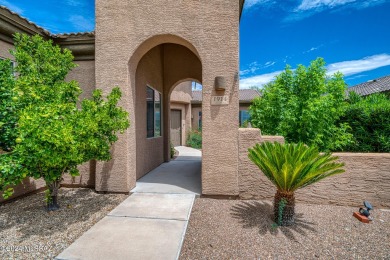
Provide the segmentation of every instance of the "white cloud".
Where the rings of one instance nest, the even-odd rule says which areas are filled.
[[[248,9],[258,5],[272,4],[275,2],[272,0],[246,0],[245,3],[245,9]]]
[[[311,47],[311,48],[303,52],[303,54],[309,53],[313,51],[317,50],[324,46],[324,44],[322,44],[320,45],[315,47]]]
[[[85,4],[81,1],[79,0],[66,0],[66,4],[72,6],[80,6]]]
[[[7,2],[9,1],[4,0],[0,0],[0,5],[7,7],[9,9],[13,12],[18,13],[16,14],[21,14],[25,11],[24,10],[14,4]]]
[[[315,9],[320,9],[328,7],[328,8],[332,8],[354,2],[357,0],[303,0],[300,5],[296,8],[296,11],[305,11]]]
[[[368,1],[364,1],[358,2],[354,5],[357,9],[361,9],[366,8],[372,6],[378,5],[386,2],[390,2],[387,0],[372,0]]]
[[[274,61],[269,61],[265,63],[263,67],[264,68],[266,68],[272,66],[277,62]]]
[[[339,71],[345,75],[343,76],[349,76],[376,69],[382,67],[390,65],[390,55],[386,54],[380,54],[376,55],[365,57],[359,60],[355,60],[345,61],[335,63],[327,65],[327,74],[331,75]],[[275,71],[275,72],[259,75],[254,76],[246,78],[240,80],[240,88],[244,89],[252,86],[256,86],[261,87],[275,79],[275,75],[276,76],[284,71]],[[356,78],[366,76],[361,74],[360,76],[356,76]]]
[[[382,4],[390,0],[372,0],[368,1],[358,0],[302,0],[300,4],[282,21],[287,22],[292,22],[301,20],[323,11],[330,10],[339,11],[347,8],[362,9],[377,5]]]
[[[244,70],[240,71],[240,75],[243,76],[243,75],[252,74],[256,72],[256,71],[260,69],[261,65],[258,64],[258,62],[251,62],[253,63],[249,64],[248,68]]]
[[[89,20],[84,17],[80,15],[72,15],[69,19],[69,20],[73,25],[74,27],[79,29],[81,31],[92,31],[94,28],[94,22],[91,20]]]
[[[351,76],[344,79],[351,80],[361,78],[363,77],[367,77],[369,75],[361,74],[359,75]]]
[[[365,57],[359,60],[345,61],[331,64],[327,66],[328,73],[329,75],[333,74],[338,71],[343,72],[344,76],[348,76],[371,70],[390,65],[390,55],[386,54],[379,54],[377,55]]]
[[[247,89],[253,86],[261,87],[266,84],[272,81],[275,77],[283,71],[277,71],[275,72],[269,73],[246,78],[240,80],[240,88],[243,89]]]
[[[247,69],[240,71],[240,75],[242,76],[255,73],[257,71],[261,69],[264,69],[272,66],[277,62],[273,61],[267,61],[267,62],[263,64],[259,64],[258,62],[253,62],[250,64],[249,65]]]

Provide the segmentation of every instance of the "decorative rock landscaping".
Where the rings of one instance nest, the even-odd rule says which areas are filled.
[[[327,205],[316,205],[300,204],[296,205],[297,216],[295,225],[290,227],[276,227],[272,221],[273,207],[271,203],[251,200],[246,201],[238,200],[217,200],[201,198],[195,201],[181,254],[180,259],[311,259],[319,258],[324,259],[390,259],[390,210],[375,208],[372,214],[374,221],[368,224],[362,223],[351,215],[359,208]]]
[[[99,194],[89,189],[77,189],[61,188],[59,195],[60,210],[49,213],[45,211],[44,193],[35,194],[0,206],[0,259],[52,259],[66,248],[92,226],[106,215],[115,207],[123,201],[128,196],[123,194]]]

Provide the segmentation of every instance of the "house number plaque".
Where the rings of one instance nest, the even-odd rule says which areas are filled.
[[[211,101],[211,105],[228,105],[229,103],[229,97],[227,96],[212,96]]]

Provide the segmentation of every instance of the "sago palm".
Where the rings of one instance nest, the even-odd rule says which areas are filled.
[[[298,189],[319,181],[329,176],[344,172],[343,163],[334,162],[339,158],[328,153],[321,154],[316,147],[309,147],[301,143],[297,144],[285,144],[265,142],[261,144],[257,144],[252,148],[248,149],[249,153],[248,155],[251,161],[255,163],[270,181],[276,186],[277,190],[274,200],[274,214],[275,222],[283,226],[291,225],[294,223],[295,207],[295,201],[294,192]]]

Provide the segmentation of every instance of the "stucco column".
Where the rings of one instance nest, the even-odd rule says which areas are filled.
[[[122,92],[122,96],[119,105],[129,112],[130,127],[125,133],[119,135],[119,140],[112,146],[111,150],[112,160],[105,162],[97,162],[96,169],[96,182],[95,187],[97,191],[122,192],[128,192],[135,186],[136,166],[136,149],[135,126],[135,85],[129,83],[129,73],[127,63],[111,62],[111,68],[106,67],[107,62],[101,62],[99,52],[104,52],[97,44],[96,53],[96,80],[97,88],[101,88],[106,96],[115,86],[119,86]]]
[[[163,130],[163,134],[164,142],[163,140],[164,148],[164,161],[166,162],[170,161],[170,98],[169,91],[164,86],[163,101],[162,105],[163,107],[163,127],[162,125]]]
[[[235,196],[239,194],[238,183],[238,113],[239,109],[238,94],[238,83],[235,78],[236,68],[233,64],[231,70],[221,74],[211,70],[203,73],[204,80],[203,89],[202,114],[202,186],[202,193],[206,195],[231,195]],[[214,77],[225,74],[227,85],[226,91],[222,92],[214,90]],[[219,106],[215,105],[211,105],[211,98],[214,96],[227,96],[229,101],[228,105]]]

